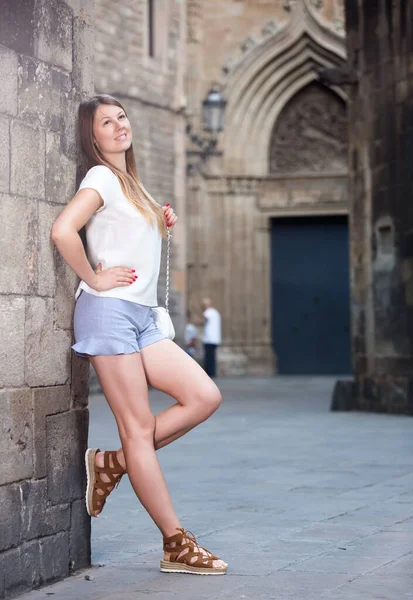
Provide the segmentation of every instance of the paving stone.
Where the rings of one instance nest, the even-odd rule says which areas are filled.
[[[396,575],[404,577],[408,579],[412,579],[411,585],[413,590],[413,553],[409,553],[401,557],[384,565],[373,571],[374,576],[380,576],[391,577]]]
[[[109,499],[101,516],[92,522],[92,563],[106,566],[88,571],[95,579],[90,582],[79,576],[25,596],[30,600],[46,600],[45,590],[52,592],[61,600],[128,600],[135,597],[225,600],[360,600],[405,600],[412,591],[411,545],[413,481],[413,419],[401,417],[328,412],[330,380],[318,378],[278,378],[266,380],[217,380],[225,398],[221,409],[208,421],[158,454],[178,514],[184,526],[194,531],[200,543],[231,563],[228,573],[224,578],[183,577],[160,574],[161,540],[158,530],[137,500],[127,477]],[[102,395],[90,397],[91,420],[89,445],[116,449],[119,444],[117,428],[110,410]],[[151,390],[150,401],[155,415],[171,404],[171,399]],[[186,462],[183,477],[182,456],[192,458]]]
[[[347,550],[355,556],[358,554],[362,556],[385,558],[387,561],[394,560],[402,554],[407,554],[413,551],[413,537],[410,532],[403,532],[381,531],[356,541],[347,546]]]
[[[407,578],[402,578],[398,575],[391,577],[378,577],[373,574],[358,578],[351,582],[344,584],[333,592],[321,596],[323,599],[336,600],[412,600],[413,596],[413,592],[412,581]]]
[[[228,600],[238,600],[242,598],[253,600],[284,600],[288,599],[301,600],[314,600],[320,597],[324,593],[333,591],[353,577],[341,574],[330,574],[302,573],[283,571],[278,571],[277,573],[266,577],[259,577],[231,593],[217,595],[218,598]]]
[[[300,572],[305,572],[309,573],[314,572],[326,573],[357,574],[365,574],[387,563],[389,559],[383,558],[366,556],[358,554],[356,556],[348,550],[344,549],[337,549],[332,552],[327,552],[318,556],[299,561],[288,567],[288,570]]]
[[[386,530],[395,531],[408,531],[412,532],[413,530],[413,518],[409,518],[398,522],[386,528]]]

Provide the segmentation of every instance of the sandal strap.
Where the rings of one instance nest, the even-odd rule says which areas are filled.
[[[193,533],[180,527],[178,533],[163,540],[163,549],[170,554],[169,562],[176,562],[186,564],[186,565],[204,568],[213,568],[213,561],[219,559],[207,550],[200,546],[199,546]],[[207,554],[206,556],[202,551],[203,549]],[[195,558],[197,560],[191,560]]]
[[[117,452],[112,450],[110,451],[105,451],[104,454],[104,468],[114,473],[115,474],[120,473],[124,474],[126,472],[125,470],[120,464],[117,458]],[[113,464],[113,468],[110,464],[110,459],[112,459]]]
[[[117,487],[126,471],[120,464],[117,458],[116,451],[104,451],[104,467],[99,467],[95,466],[95,480],[93,489],[92,504],[98,509],[102,509],[105,503],[107,498],[113,489]],[[106,475],[109,479],[109,481],[102,480],[101,475],[102,474]],[[113,466],[109,463],[112,459]],[[102,493],[98,493],[99,490]]]

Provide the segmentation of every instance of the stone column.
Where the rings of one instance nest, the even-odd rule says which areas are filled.
[[[259,213],[257,206],[257,179],[239,176],[239,178],[226,178],[226,194],[222,201],[217,204],[218,210],[215,211],[215,222],[210,231],[217,231],[223,226],[222,242],[215,250],[215,259],[210,273],[215,273],[221,264],[223,295],[223,343],[219,352],[219,374],[225,376],[245,375],[250,376],[270,376],[275,373],[276,367],[270,332],[270,256],[269,219]],[[219,283],[213,280],[212,289],[216,289]],[[213,198],[211,193],[210,205]]]
[[[270,333],[269,250],[269,219],[261,216],[257,208],[257,179],[244,177],[232,178],[199,175],[190,178],[191,186],[188,195],[188,249],[188,279],[189,305],[194,313],[199,313],[199,306],[202,296],[209,296],[222,315],[222,343],[218,352],[218,376],[248,375],[253,376],[268,376],[274,374],[275,362]]]
[[[353,358],[355,382],[338,382],[333,396],[333,409],[354,409],[413,414],[413,218],[412,201],[413,179],[413,71],[412,67],[413,35],[413,0],[397,0],[374,7],[368,0],[348,0],[346,4],[348,52],[349,62],[358,74],[358,84],[350,90],[350,142],[349,155],[351,214],[351,262]]]
[[[7,598],[68,574],[75,569],[90,565],[90,525],[84,504],[85,481],[83,457],[87,442],[88,417],[87,402],[88,364],[71,355],[72,317],[76,278],[58,254],[49,237],[53,221],[76,190],[77,155],[75,137],[75,119],[79,100],[93,92],[93,35],[92,20],[93,0],[54,1],[50,0],[3,0],[1,9],[0,32],[0,75],[1,91],[0,114],[0,249],[1,265],[0,288],[0,494],[0,598]]]

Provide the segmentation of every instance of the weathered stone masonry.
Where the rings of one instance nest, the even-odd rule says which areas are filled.
[[[85,511],[83,454],[86,446],[88,421],[87,398],[88,364],[71,355],[73,301],[76,278],[54,248],[50,238],[51,225],[63,206],[75,193],[77,165],[75,122],[78,103],[86,95],[93,93],[93,57],[92,0],[3,0],[1,7],[0,32],[0,228],[0,413],[0,598],[8,598],[40,584],[68,575],[70,571],[90,564],[89,521]]]
[[[350,147],[349,156],[351,212],[351,234],[352,334],[355,383],[338,382],[332,408],[369,410],[413,414],[413,169],[413,2],[409,0],[375,3],[365,0],[346,0],[346,11],[349,66],[357,76],[358,84],[350,87],[349,98]]]

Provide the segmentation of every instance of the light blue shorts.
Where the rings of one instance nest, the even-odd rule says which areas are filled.
[[[147,346],[167,338],[156,327],[152,317],[151,308],[129,301],[121,299],[95,296],[82,290],[76,302],[74,314],[74,329],[75,343],[72,347],[77,355],[87,359],[87,355],[113,355],[134,353]]]

